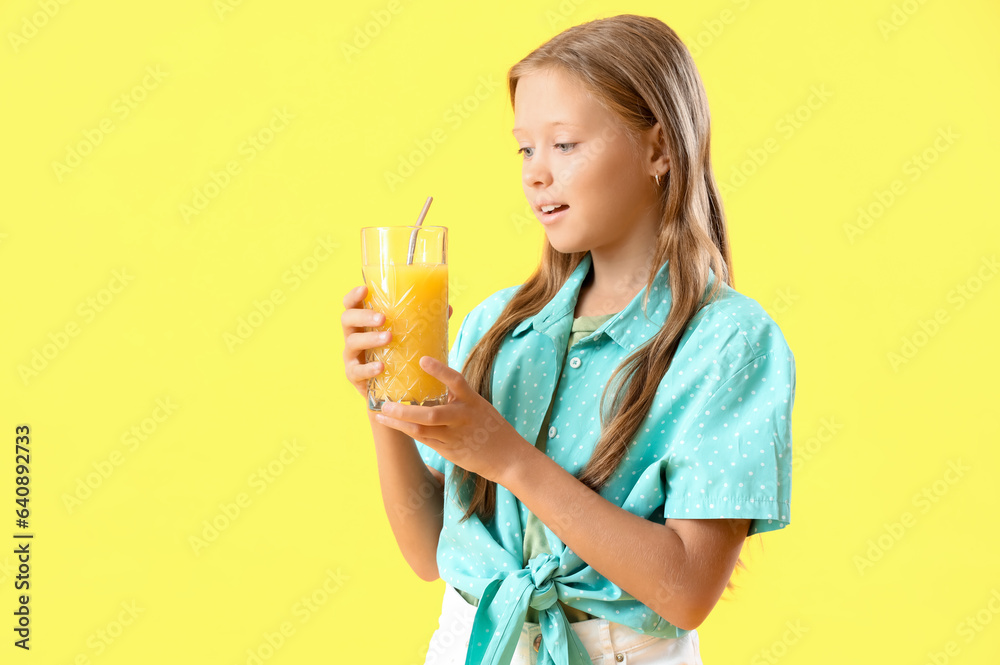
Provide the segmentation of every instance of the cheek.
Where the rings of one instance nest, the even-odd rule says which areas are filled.
[[[583,153],[584,154],[567,155],[557,169],[555,174],[556,180],[566,186],[572,186],[577,190],[577,194],[585,193],[585,191],[606,181],[610,171],[601,159],[601,155],[593,152]]]
[[[638,199],[643,197],[652,181],[652,175],[647,175],[631,154],[617,154],[614,160],[609,160],[608,167],[605,174],[609,185],[613,187],[620,197],[627,197],[631,199]],[[649,183],[645,182],[648,176]]]
[[[580,159],[573,169],[573,184],[580,194],[596,194],[600,192],[602,198],[619,201],[634,194],[637,184],[641,182],[636,173],[636,165],[633,160],[624,158],[621,154],[606,151],[600,154],[592,154]]]

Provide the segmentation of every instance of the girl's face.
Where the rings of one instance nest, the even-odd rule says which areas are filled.
[[[513,132],[523,157],[522,174],[523,189],[552,246],[562,253],[592,250],[631,251],[648,248],[654,240],[660,216],[653,163],[647,159],[652,153],[644,138],[638,151],[634,151],[622,122],[592,98],[584,87],[560,68],[548,68],[520,77],[516,87],[514,111],[515,125]]]

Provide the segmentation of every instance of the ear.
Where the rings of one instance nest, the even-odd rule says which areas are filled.
[[[644,158],[651,174],[664,174],[669,171],[670,166],[667,142],[661,126],[658,121],[655,125],[644,132]]]

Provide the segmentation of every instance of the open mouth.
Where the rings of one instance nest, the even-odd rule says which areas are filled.
[[[569,208],[569,206],[565,204],[559,204],[557,205],[545,205],[540,208],[543,215],[549,215],[557,213]]]

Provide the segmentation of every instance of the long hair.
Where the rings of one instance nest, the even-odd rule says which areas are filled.
[[[705,91],[691,54],[674,31],[656,18],[633,15],[619,15],[570,27],[530,53],[508,71],[509,98],[513,107],[518,80],[528,74],[555,67],[571,76],[591,92],[596,100],[621,120],[631,141],[659,122],[664,135],[670,166],[660,190],[661,219],[651,266],[641,266],[634,282],[646,281],[646,293],[642,305],[646,312],[649,293],[659,268],[667,261],[672,302],[667,319],[653,338],[630,355],[615,370],[604,389],[600,403],[601,435],[589,462],[575,477],[598,493],[627,454],[629,444],[652,405],[660,383],[672,361],[683,334],[693,316],[717,295],[723,282],[733,287],[730,249],[723,208],[710,163],[710,117]],[[586,253],[561,253],[545,240],[540,265],[525,283],[521,285],[492,326],[475,345],[461,370],[470,386],[490,402],[493,365],[505,336],[524,320],[540,311],[559,291]],[[455,466],[453,476],[470,500],[462,520],[476,514],[485,522],[494,516],[497,483]],[[616,377],[622,380],[609,406],[606,401]],[[706,295],[710,267],[717,277],[711,292]],[[634,284],[620,284],[619,290],[631,289]],[[727,590],[735,587],[730,579]]]

